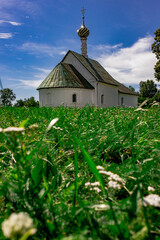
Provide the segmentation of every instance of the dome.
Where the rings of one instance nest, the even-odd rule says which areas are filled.
[[[87,28],[83,25],[77,30],[77,32],[79,36],[79,37],[83,38],[87,38],[89,35],[89,29]]]

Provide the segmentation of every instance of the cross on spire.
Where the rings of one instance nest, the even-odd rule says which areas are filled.
[[[83,6],[83,9],[81,10],[82,14],[83,24],[83,26],[85,26],[84,21],[84,14],[86,10]]]
[[[83,9],[81,11],[83,15],[84,18],[84,13],[86,10],[86,8],[85,10],[83,6]]]

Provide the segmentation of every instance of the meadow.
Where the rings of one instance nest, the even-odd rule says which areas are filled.
[[[20,108],[12,107],[0,108],[0,224],[2,231],[0,231],[0,239],[18,239],[22,240],[29,239],[52,239],[74,240],[111,239],[131,239],[136,240],[147,239],[160,240],[160,110],[159,106],[137,111],[128,108],[97,108],[88,106],[82,109],[60,107],[56,108]]]

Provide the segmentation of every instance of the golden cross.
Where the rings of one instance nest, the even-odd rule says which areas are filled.
[[[86,9],[85,10],[83,6],[83,9],[81,11],[83,15],[83,19],[84,17],[84,13]]]

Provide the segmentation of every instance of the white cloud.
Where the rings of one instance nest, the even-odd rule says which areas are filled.
[[[41,84],[42,80],[20,80],[21,84],[22,85],[18,87],[23,87],[26,88],[24,87],[29,88],[34,88],[35,89],[36,88]]]
[[[34,78],[38,79],[38,82],[36,79],[35,82],[36,80],[38,85],[39,84],[39,80],[42,82],[47,76],[51,71],[53,69],[49,69],[41,68],[34,67],[32,68],[38,71],[38,72],[34,74]]]
[[[65,47],[60,47],[50,46],[46,44],[35,43],[31,42],[26,42],[28,43],[24,43],[22,46],[18,47],[19,50],[27,52],[30,54],[38,56],[44,54],[49,56],[52,57],[56,55],[64,55],[66,54]]]
[[[34,68],[34,73],[32,75],[34,76],[31,78],[25,79],[9,78],[8,81],[16,82],[14,84],[14,88],[19,89],[32,89],[32,90],[37,88],[47,76],[51,71],[53,69],[48,69],[36,67],[32,67],[33,70]],[[36,69],[36,73],[35,71]]]
[[[62,51],[58,53],[60,54],[58,55],[64,55],[68,52],[66,51]]]
[[[0,24],[7,23],[8,23],[14,26],[19,26],[23,24],[21,23],[12,21],[0,20]]]
[[[12,34],[10,33],[0,33],[0,39],[7,39],[12,38]]]
[[[94,46],[89,44],[88,45],[89,48],[92,55],[95,56],[95,55],[100,53],[102,52],[104,54],[108,54],[106,53],[112,54],[110,53],[120,48],[120,46],[121,48],[123,44],[121,43],[114,45],[106,45],[102,44]]]
[[[154,81],[154,66],[156,62],[156,59],[154,54],[152,53],[151,48],[151,44],[152,44],[154,40],[152,36],[147,36],[147,37],[139,39],[137,42],[130,47],[124,48],[120,48],[120,44],[116,46],[113,52],[113,48],[108,52],[105,51],[105,47],[104,49],[100,47],[100,51],[96,52],[96,56],[94,56],[114,78],[119,81],[125,84],[139,84],[140,81],[145,81],[148,79],[153,79]],[[107,48],[108,50],[108,45]]]
[[[49,74],[51,70],[51,69],[40,68],[38,67],[33,67],[33,69],[35,69],[45,74]]]
[[[13,18],[15,14],[15,11],[12,10],[20,10],[21,14],[21,15],[28,14],[34,15],[39,13],[40,11],[41,0],[38,1],[38,2],[30,0],[0,0],[0,14],[1,18],[10,19],[8,18]]]

